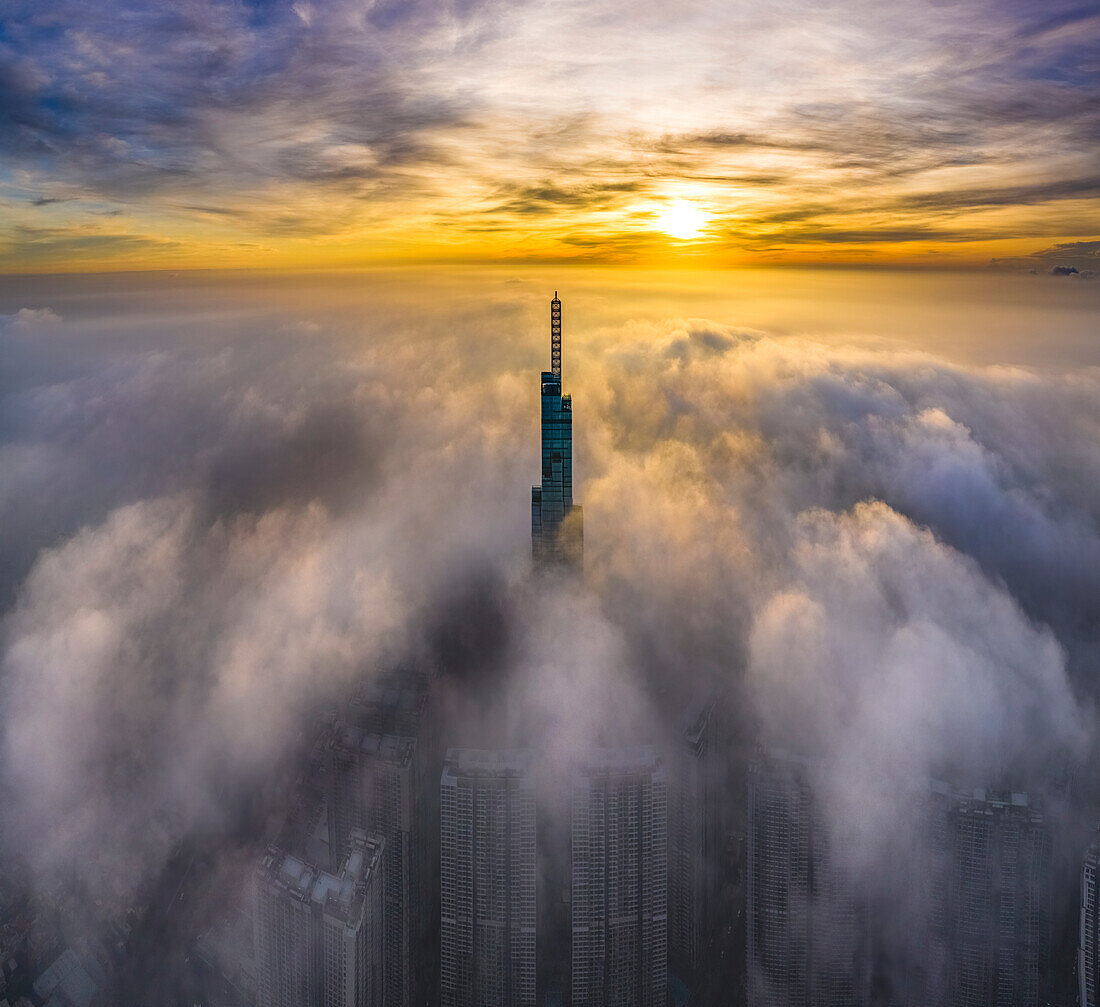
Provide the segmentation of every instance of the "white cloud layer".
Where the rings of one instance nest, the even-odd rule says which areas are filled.
[[[718,322],[646,318],[578,339],[569,357],[585,511],[587,588],[575,596],[527,581],[527,501],[538,453],[534,368],[511,343],[512,310],[456,315],[426,287],[413,291],[425,306],[394,325],[384,311],[283,319],[282,331],[255,305],[152,322],[116,308],[107,328],[136,330],[120,345],[101,335],[102,353],[73,357],[57,352],[104,324],[60,313],[30,333],[9,317],[0,336],[18,366],[3,399],[3,564],[9,573],[0,684],[4,832],[43,882],[76,869],[90,891],[136,898],[185,835],[226,826],[243,789],[264,789],[312,712],[385,655],[432,653],[460,677],[500,682],[500,706],[463,714],[564,757],[591,738],[649,740],[691,692],[721,684],[740,724],[755,720],[766,742],[814,748],[831,766],[825,783],[852,856],[872,872],[911,835],[911,797],[935,774],[1044,791],[1063,767],[1083,767],[1091,749],[1100,589],[1100,374],[959,366],[927,354],[749,332]],[[202,338],[169,335],[199,322]]]

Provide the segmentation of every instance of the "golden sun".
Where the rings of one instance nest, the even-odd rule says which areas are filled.
[[[670,236],[682,240],[688,240],[698,237],[710,218],[694,204],[684,201],[670,203],[656,218],[656,226]]]

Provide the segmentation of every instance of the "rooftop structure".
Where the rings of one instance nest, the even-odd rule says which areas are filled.
[[[360,831],[352,837],[349,852],[339,873],[330,872],[275,847],[269,847],[253,875],[253,919],[259,1007],[299,1007],[303,1004],[316,1004],[320,1007],[382,1007],[383,975],[382,950],[382,893],[381,862],[385,843],[381,836],[369,836]]]
[[[483,750],[469,749],[449,749],[444,768],[444,779],[454,779],[459,777],[492,779],[503,778],[526,778],[530,772],[533,764],[533,756],[530,750],[521,749]]]
[[[98,989],[93,979],[72,950],[67,948],[33,983],[36,996],[62,1007],[91,1007],[98,995]]]

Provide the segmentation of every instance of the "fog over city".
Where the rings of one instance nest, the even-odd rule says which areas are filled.
[[[1100,576],[1100,369],[1056,360],[1045,366],[982,360],[891,337],[839,332],[841,323],[750,326],[728,302],[710,316],[679,316],[591,283],[571,301],[564,287],[564,382],[573,393],[577,497],[585,506],[584,587],[531,573],[527,494],[538,473],[536,370],[546,367],[545,306],[551,290],[523,273],[480,290],[413,275],[301,288],[298,301],[229,281],[199,299],[168,279],[133,288],[72,284],[53,299],[4,290],[0,514],[4,609],[0,714],[4,856],[26,867],[32,888],[69,887],[93,922],[104,906],[143,907],[182,843],[199,843],[224,870],[203,898],[223,905],[240,896],[241,863],[284,808],[313,722],[377,669],[421,661],[442,670],[448,744],[534,747],[550,777],[591,744],[657,743],[697,692],[718,695],[742,760],[762,744],[815,757],[830,838],[868,898],[898,900],[889,953],[904,957],[922,913],[898,868],[921,841],[920,808],[931,778],[1040,796],[1069,858],[1092,830],[1092,781],[1081,773],[1095,755]],[[1056,871],[1055,926],[1075,925],[1076,863]],[[1062,298],[1061,280],[1032,278],[1037,298]],[[167,938],[157,953],[183,955]]]

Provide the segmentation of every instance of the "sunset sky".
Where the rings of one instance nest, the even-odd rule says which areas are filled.
[[[1045,272],[1060,264],[1087,271],[1100,254],[1100,6],[1076,0],[969,0],[744,2],[414,0],[52,3],[5,1],[0,11],[0,268],[14,273],[127,269],[339,267],[395,262],[582,262],[661,266],[807,264],[997,265]]]
[[[907,985],[946,955],[939,894],[918,872],[945,863],[928,784],[1026,795],[1052,826],[1050,1003],[1074,1003],[1079,865],[1100,808],[1100,0],[0,0],[0,962],[17,953],[23,990],[32,988],[26,948],[96,954],[105,1003],[181,1007],[209,984],[208,921],[264,919],[247,906],[262,851],[329,822],[318,795],[338,780],[327,747],[356,693],[410,672],[432,689],[429,738],[415,759],[421,815],[389,850],[437,842],[442,754],[451,747],[532,749],[541,775],[537,835],[568,839],[570,776],[587,750],[655,744],[669,757],[668,836],[695,835],[706,875],[669,853],[678,878],[703,879],[722,911],[692,937],[714,975],[692,1003],[728,1007],[752,973],[749,757],[781,749],[815,760],[812,815],[814,881],[789,904],[850,940],[851,906],[876,907],[866,944],[883,1002],[922,1002]],[[551,302],[560,296],[562,390],[569,395],[573,501],[583,507],[583,567],[564,577],[533,562],[547,542],[531,508],[563,442],[542,390],[551,355]],[[570,864],[568,847],[538,850],[539,890],[553,895],[536,944],[541,958],[572,962],[554,872]],[[418,937],[424,976],[439,974],[443,941],[429,924]],[[229,977],[260,974],[246,941],[234,950]]]

